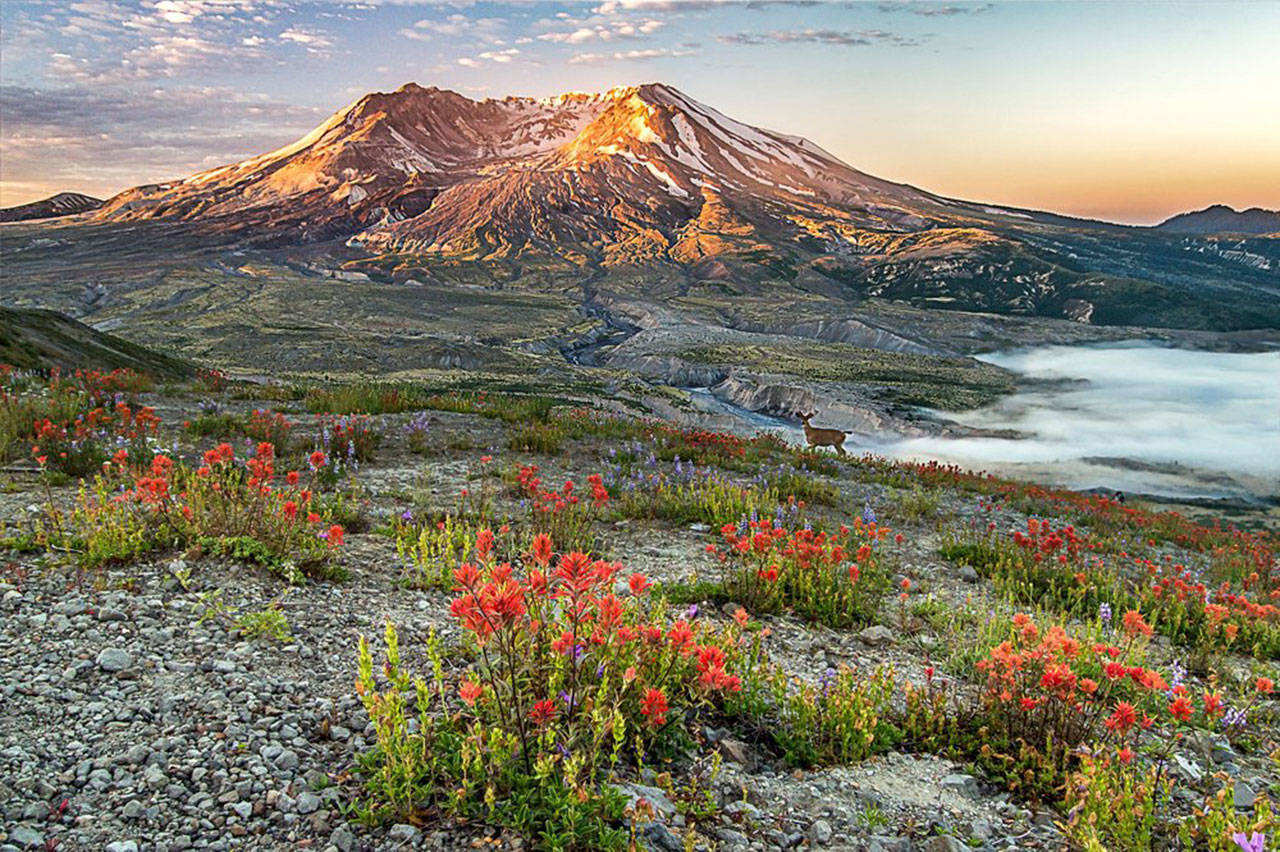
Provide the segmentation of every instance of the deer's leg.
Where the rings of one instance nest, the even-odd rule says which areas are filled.
[[[834,446],[839,455],[843,456],[847,454],[846,453],[843,447],[843,440],[834,444]]]

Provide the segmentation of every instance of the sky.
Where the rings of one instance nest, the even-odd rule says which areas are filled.
[[[1280,2],[808,2],[804,0],[593,0],[584,3],[290,0],[1,0],[0,5],[0,206],[12,206],[68,189],[105,197],[139,183],[158,182],[266,152],[290,142],[368,91],[388,91],[410,81],[452,89],[470,97],[542,96],[659,81],[749,124],[807,137],[861,171],[954,197],[1145,225],[1214,203],[1280,208]]]

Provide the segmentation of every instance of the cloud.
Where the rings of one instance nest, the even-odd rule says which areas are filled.
[[[400,35],[414,40],[429,41],[437,37],[455,38],[461,36],[471,37],[483,43],[494,43],[500,41],[508,22],[504,18],[492,17],[470,18],[465,15],[455,13],[440,19],[429,18],[416,21],[412,27],[400,30]]]
[[[311,53],[323,53],[334,44],[333,38],[324,33],[316,30],[294,26],[280,33],[278,37],[283,42],[287,42],[303,46]]]
[[[592,41],[610,41],[616,39],[639,39],[652,35],[664,26],[664,22],[657,19],[643,20],[612,20],[595,23],[587,23],[570,30],[554,31],[539,35],[537,39],[558,43],[579,44]]]
[[[513,48],[499,51],[487,51],[479,54],[479,58],[489,60],[498,63],[506,64],[512,62],[516,56],[520,54],[519,49]]]
[[[110,194],[142,181],[169,179],[269,151],[303,135],[322,120],[324,111],[288,104],[258,93],[246,93],[223,87],[148,88],[142,91],[94,84],[45,89],[10,85],[0,86],[0,113],[6,117],[0,129],[0,182],[11,188],[39,186],[52,192],[73,188],[101,195]]]
[[[920,38],[905,36],[877,29],[856,30],[856,31],[808,28],[797,30],[777,30],[769,32],[745,32],[716,36],[722,43],[755,46],[759,45],[808,43],[841,46],[868,46],[876,44],[886,44],[894,46],[918,46],[921,42]]]
[[[276,0],[161,0],[130,5],[102,0],[78,0],[41,16],[45,26],[57,31],[44,39],[47,74],[67,82],[110,84],[174,78],[188,71],[200,73],[221,70],[242,70],[265,64],[272,43],[302,44],[314,54],[333,44],[332,38],[317,31],[292,26],[278,36],[269,35],[284,5]]]
[[[878,9],[883,12],[904,12],[915,15],[929,17],[945,17],[970,14],[979,14],[990,10],[994,4],[990,3],[969,3],[957,5],[937,5],[928,3],[906,2],[889,2],[879,4]]]
[[[677,50],[661,48],[651,48],[649,49],[637,49],[608,53],[582,53],[574,55],[568,60],[568,64],[598,64],[610,61],[643,61],[661,58],[672,58],[693,55],[697,51],[689,50]]]

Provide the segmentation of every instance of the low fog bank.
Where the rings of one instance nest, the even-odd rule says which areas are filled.
[[[968,467],[1015,474],[1073,488],[1102,488],[1175,497],[1264,497],[1280,495],[1280,352],[1239,354],[1169,349],[1138,343],[1087,347],[1053,346],[991,354],[981,358],[1032,380],[1043,380],[987,408],[948,418],[978,430],[1013,430],[1023,437],[921,438],[880,444],[872,450],[897,457],[944,460]]]

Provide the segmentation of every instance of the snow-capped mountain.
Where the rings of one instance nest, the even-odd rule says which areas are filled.
[[[949,199],[860,172],[806,139],[746,125],[662,83],[620,88],[597,94],[570,93],[547,99],[516,98],[473,100],[450,91],[408,84],[393,92],[365,95],[295,143],[264,155],[164,184],[137,187],[112,198],[93,216],[101,222],[169,221],[261,246],[345,242],[344,259],[363,253],[368,271],[397,280],[431,275],[432,265],[481,264],[480,281],[526,277],[536,268],[556,277],[558,288],[622,276],[631,288],[661,279],[681,293],[693,282],[724,282],[740,295],[783,282],[802,291],[855,299],[882,297],[931,307],[1066,317],[1083,322],[1159,324],[1172,305],[1212,307],[1218,297],[1207,291],[1238,279],[1240,265],[1209,254],[1193,257],[1169,233]],[[1270,257],[1273,247],[1250,245],[1243,249]],[[1247,312],[1239,326],[1265,321]]]
[[[946,203],[914,188],[875,179],[846,165],[809,141],[745,125],[664,85],[655,84],[544,99],[472,100],[453,92],[409,84],[394,92],[366,95],[293,144],[267,154],[169,183],[137,187],[110,199],[99,216],[114,220],[176,218],[236,229],[255,227],[303,241],[354,235],[364,244],[421,251],[552,250],[563,241],[651,238],[653,228],[669,243],[679,227],[699,219],[705,207],[774,205],[772,216],[782,223],[799,211],[818,212],[832,204],[896,229],[918,230],[931,222],[919,207],[944,215]],[[809,223],[792,220],[790,228],[804,230]]]

